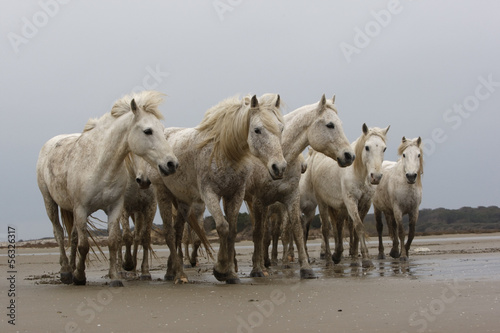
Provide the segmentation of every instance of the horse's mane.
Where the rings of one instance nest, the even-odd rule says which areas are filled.
[[[384,131],[386,130],[376,127],[372,127],[374,128],[369,128],[366,134],[363,132],[361,136],[355,141],[354,150],[356,158],[353,163],[353,167],[355,172],[359,174],[363,172],[363,168],[364,162],[362,156],[362,152],[365,146],[366,141],[372,136],[378,136],[382,139],[385,144],[386,142],[386,137]]]
[[[164,94],[157,91],[143,91],[127,95],[126,95],[115,102],[111,110],[111,115],[116,118],[122,116],[122,115],[131,111],[131,103],[132,99],[134,99],[138,107],[143,109],[144,111],[152,114],[158,119],[163,119],[163,115],[161,113],[158,108],[163,101]]]
[[[213,143],[213,150],[211,155],[211,159],[215,157],[217,163],[224,158],[235,164],[239,164],[249,151],[247,140],[251,116],[258,111],[265,128],[278,135],[280,130],[274,120],[275,115],[282,123],[284,121],[280,110],[274,107],[270,107],[271,103],[263,100],[259,105],[259,110],[250,108],[251,100],[250,96],[246,96],[241,99],[235,96],[224,100],[209,109],[206,113],[202,121],[196,128],[203,136],[202,140],[199,144],[200,149],[210,143]]]
[[[87,132],[95,128],[99,120],[100,119],[94,118],[90,118],[84,127],[83,132]]]
[[[423,150],[422,145],[418,143],[419,139],[420,138],[415,138],[417,139],[405,139],[403,140],[398,148],[398,155],[401,156],[408,147],[412,146],[416,146],[420,151],[420,156],[419,160],[420,164],[420,167],[417,174],[417,185],[421,186],[422,185],[421,181],[421,177],[423,174],[424,161],[423,158]]]

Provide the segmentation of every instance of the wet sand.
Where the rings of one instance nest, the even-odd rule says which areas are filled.
[[[0,332],[473,332],[500,332],[500,233],[491,234],[455,235],[417,237],[413,243],[409,263],[402,263],[391,258],[376,260],[378,242],[373,237],[368,244],[374,267],[370,269],[351,267],[349,258],[345,258],[340,264],[328,269],[319,257],[319,241],[310,241],[308,247],[313,260],[312,267],[319,278],[312,280],[300,280],[296,262],[291,269],[271,268],[271,275],[266,278],[250,278],[252,245],[249,241],[236,244],[242,284],[238,285],[226,285],[215,280],[211,273],[213,263],[202,257],[198,267],[185,269],[191,283],[176,286],[171,281],[162,281],[168,252],[164,246],[155,247],[157,257],[151,262],[153,281],[125,280],[123,289],[107,287],[107,262],[99,262],[94,256],[87,268],[87,286],[62,285],[58,279],[59,259],[56,248],[17,248],[15,274],[8,273],[6,249],[0,249],[0,266],[4,274],[0,281],[1,305],[3,311],[0,322]],[[11,299],[15,301],[15,326],[8,323]],[[8,278],[15,275],[15,297],[8,296],[12,285]],[[389,242],[385,240],[386,254],[390,249]]]

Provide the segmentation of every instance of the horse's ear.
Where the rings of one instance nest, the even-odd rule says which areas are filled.
[[[333,94],[332,103],[333,105],[335,102],[335,100],[336,96],[334,95]]]
[[[404,135],[402,138],[402,143],[406,142],[406,138]]]
[[[280,101],[280,96],[281,95],[277,94],[277,99],[275,105],[276,108],[279,108],[280,107],[281,99]]]
[[[253,97],[251,99],[251,108],[258,108],[259,106],[258,100],[256,96],[257,95],[253,95]]]
[[[420,147],[422,140],[420,136],[419,136],[417,140],[417,146]]]
[[[133,100],[132,98],[131,104],[130,104],[132,112],[135,114],[137,114],[137,109],[138,111],[137,105],[134,98]]]
[[[324,111],[324,107],[326,104],[326,99],[325,94],[323,94],[318,104],[318,109],[319,113],[322,113],[323,109]]]
[[[390,125],[387,127],[386,128],[384,131],[384,135],[387,135],[388,130],[389,132],[390,126]]]
[[[365,122],[362,127],[362,130],[365,135],[368,134],[368,128]]]

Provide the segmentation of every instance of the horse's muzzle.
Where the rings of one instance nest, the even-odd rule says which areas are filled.
[[[337,163],[338,163],[340,167],[345,167],[349,166],[354,162],[355,158],[355,154],[352,154],[348,152],[345,152],[342,158],[338,157],[337,159]]]
[[[171,162],[168,162],[166,166],[160,165],[158,165],[158,167],[163,176],[167,176],[171,174],[175,173],[179,165],[179,163],[170,161]]]

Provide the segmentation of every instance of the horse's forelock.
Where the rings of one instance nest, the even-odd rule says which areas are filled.
[[[111,115],[116,118],[117,118],[131,111],[131,103],[132,99],[134,99],[138,107],[144,111],[154,115],[158,119],[163,119],[163,116],[159,109],[159,106],[163,101],[165,94],[155,91],[141,91],[141,92],[130,94],[123,97],[116,101],[113,106],[111,110]]]

